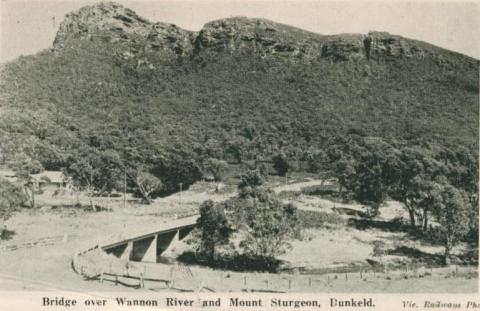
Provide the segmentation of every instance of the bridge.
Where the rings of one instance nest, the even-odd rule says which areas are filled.
[[[162,225],[157,229],[131,234],[130,237],[121,239],[115,242],[107,242],[100,246],[102,250],[117,257],[131,261],[151,262],[156,263],[160,261],[160,256],[176,245],[176,242],[185,238],[196,225],[199,215],[174,220]]]

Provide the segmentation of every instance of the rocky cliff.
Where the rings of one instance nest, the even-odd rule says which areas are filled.
[[[175,25],[158,22],[154,23],[139,16],[133,11],[113,2],[106,2],[83,8],[66,16],[59,29],[54,42],[54,48],[61,48],[71,40],[83,40],[132,43],[136,47],[121,53],[124,58],[132,57],[140,51],[147,52],[160,52],[177,57],[190,57],[201,53],[220,52],[233,53],[242,52],[255,53],[261,56],[273,55],[283,57],[311,59],[323,58],[335,61],[352,61],[362,59],[376,60],[394,57],[409,57],[416,56],[423,57],[426,53],[425,44],[383,32],[371,32],[367,34],[347,34],[328,36],[313,33],[267,20],[237,17],[218,20],[207,23],[198,33],[181,29]]]

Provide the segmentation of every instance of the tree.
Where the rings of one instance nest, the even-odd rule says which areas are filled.
[[[241,183],[243,191],[239,195],[224,202],[215,204],[212,200],[204,202],[200,208],[200,217],[198,221],[198,226],[200,233],[200,251],[208,255],[209,260],[215,260],[215,251],[218,246],[229,244],[231,238],[235,236],[235,243],[230,243],[236,249],[235,254],[242,254],[249,258],[263,262],[262,268],[271,268],[270,264],[275,257],[284,253],[290,245],[288,240],[297,232],[298,224],[296,209],[292,204],[284,204],[277,198],[272,190],[263,188],[259,179],[258,172],[250,171],[244,177]]]
[[[242,196],[250,192],[251,190],[261,186],[265,183],[265,180],[261,173],[257,170],[250,170],[241,176],[240,181],[238,185],[239,193],[240,191],[240,196]]]
[[[103,152],[91,151],[85,156],[71,159],[72,164],[63,172],[72,180],[73,185],[80,191],[86,191],[91,208],[95,210],[96,208],[93,202],[93,197],[97,194],[110,194],[113,190],[121,188],[120,184],[123,174],[123,165],[118,154],[114,151],[106,151],[101,151]]]
[[[403,148],[400,155],[401,165],[401,174],[396,184],[394,191],[392,191],[392,196],[403,203],[409,214],[411,227],[415,229],[416,223],[415,215],[416,211],[415,199],[416,197],[416,189],[413,183],[414,178],[422,174],[424,170],[423,164],[421,160],[422,155],[414,149],[408,148]]]
[[[360,145],[356,145],[351,154],[345,153],[339,148],[335,148],[333,154],[338,159],[333,165],[332,172],[342,186],[352,195],[354,199],[362,203],[367,204],[372,208],[372,215],[375,216],[378,212],[380,206],[386,200],[388,193],[396,181],[399,169],[398,158],[398,150],[392,146],[380,140],[368,140],[364,138]]]
[[[448,177],[451,184],[457,188],[465,190],[470,194],[478,193],[478,155],[474,156],[470,151],[463,147],[460,147],[454,151],[444,148],[440,153],[438,157],[439,161],[443,162],[448,169]]]
[[[243,159],[244,155],[244,142],[240,139],[236,139],[229,144],[225,150],[225,155],[229,155],[235,159],[237,163],[241,163]]]
[[[291,167],[287,157],[284,153],[279,153],[272,158],[273,164],[274,169],[277,171],[278,175],[282,176],[286,176],[287,173]]]
[[[212,139],[208,139],[204,144],[204,147],[206,155],[211,158],[215,158],[219,159],[223,157],[223,151],[221,146],[219,142],[215,139],[210,138]]]
[[[331,168],[327,154],[325,151],[318,149],[313,149],[306,152],[304,156],[307,163],[307,171],[313,173],[317,174],[324,180],[331,176],[332,174],[330,170]]]
[[[243,238],[239,245],[244,254],[263,259],[266,264],[273,258],[284,253],[289,247],[288,239],[294,235],[297,224],[296,208],[291,204],[284,204],[279,200],[275,198],[274,193],[266,190],[259,190],[254,192],[255,196],[242,197],[233,205],[238,218],[234,223],[237,223],[242,234]]]
[[[216,182],[217,181],[221,181],[223,178],[228,165],[225,161],[216,159],[214,158],[210,158],[205,161],[205,169],[207,172],[212,174]]]
[[[242,137],[243,136],[249,140],[253,140],[257,134],[257,130],[254,124],[248,122],[243,129],[242,133]]]
[[[369,204],[373,209],[373,215],[377,213],[380,206],[386,199],[389,192],[394,185],[398,177],[399,169],[398,150],[392,146],[380,140],[365,141],[365,143],[365,148],[358,154],[355,167],[355,173],[353,178],[355,181],[353,186],[354,198],[360,202]]]
[[[43,168],[40,162],[31,158],[24,154],[23,154],[18,156],[18,157],[12,165],[18,179],[22,182],[23,186],[23,190],[28,202],[29,208],[35,208],[36,204],[35,195],[37,190],[36,187],[37,182],[32,176],[32,174],[37,174],[41,172]]]
[[[438,199],[439,184],[442,177],[447,174],[443,165],[434,159],[425,155],[425,151],[420,150],[409,147],[405,147],[400,150],[398,166],[398,176],[390,194],[393,198],[397,199],[403,203],[409,214],[410,222],[412,228],[416,228],[416,217],[423,221],[422,228],[426,230],[428,219],[428,212]]]
[[[451,251],[454,245],[463,237],[467,234],[469,227],[468,216],[469,218],[469,203],[468,196],[465,192],[450,185],[447,185],[441,193],[441,203],[438,209],[435,210],[435,215],[440,225],[440,228],[443,235],[445,250],[444,256],[445,264],[450,264],[451,259],[450,258]]]
[[[27,199],[26,195],[21,186],[16,185],[6,180],[0,179],[0,217],[5,222],[12,214],[15,211],[21,206],[22,206]]]
[[[227,202],[226,207],[229,217],[231,217],[231,223],[235,224],[236,230],[242,232],[242,240],[239,245],[244,254],[262,259],[267,266],[270,260],[276,256],[284,253],[289,246],[288,238],[293,236],[298,224],[298,220],[295,207],[291,204],[285,204],[275,197],[273,190],[262,188],[263,180],[257,171],[250,171],[243,176],[239,186],[241,192],[237,197]]]
[[[198,229],[201,231],[200,248],[200,253],[205,254],[210,262],[215,261],[215,251],[217,246],[227,244],[232,231],[228,224],[223,204],[215,204],[212,200],[207,200],[200,205],[200,216],[197,222]]]
[[[157,159],[153,164],[150,172],[155,176],[161,180],[163,185],[162,192],[166,194],[173,193],[179,190],[179,183],[182,183],[185,189],[196,181],[201,180],[202,176],[200,167],[191,154],[171,153],[164,157]]]
[[[261,176],[268,176],[269,171],[269,167],[264,159],[260,157],[259,159],[256,159],[254,165],[254,169],[258,171],[259,172]]]
[[[333,176],[336,177],[340,186],[339,192],[342,193],[343,188],[349,190],[353,190],[354,186],[353,185],[355,173],[355,164],[356,166],[355,160],[351,159],[345,159],[343,158],[333,164],[332,173]]]
[[[423,176],[416,176],[412,182],[412,189],[410,192],[410,199],[409,201],[411,206],[420,216],[422,222],[421,226],[423,231],[427,231],[428,225],[429,213],[434,212],[441,204],[442,197],[443,185],[434,181],[431,181],[423,178]]]
[[[130,170],[127,174],[130,179],[134,184],[134,188],[137,194],[141,196],[143,200],[146,204],[151,204],[152,194],[161,191],[163,185],[160,179],[153,175],[148,172],[135,170]]]

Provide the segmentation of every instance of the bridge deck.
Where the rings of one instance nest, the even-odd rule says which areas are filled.
[[[155,227],[155,229],[150,229],[146,230],[142,228],[133,233],[128,233],[129,237],[113,238],[102,242],[100,246],[104,251],[105,250],[131,242],[145,239],[149,237],[178,230],[181,229],[194,227],[199,216],[195,215],[196,216],[192,216],[166,222]]]

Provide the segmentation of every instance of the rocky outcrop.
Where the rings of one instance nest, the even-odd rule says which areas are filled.
[[[145,53],[159,53],[167,59],[171,57],[189,57],[204,53],[220,52],[232,53],[241,52],[254,53],[263,57],[270,55],[290,58],[323,59],[334,61],[354,61],[362,59],[378,60],[395,57],[408,57],[425,54],[424,50],[413,41],[383,32],[371,32],[366,35],[352,35],[348,34],[329,36],[324,36],[267,20],[238,17],[218,20],[208,23],[197,33],[181,29],[175,25],[163,23],[153,23],[139,16],[133,11],[115,3],[107,2],[85,7],[67,15],[58,32],[54,42],[54,48],[62,48],[65,42],[74,39],[98,40],[110,42],[132,42],[132,48],[119,52],[122,59],[130,59],[138,56],[140,52]]]
[[[388,33],[384,32],[370,32],[364,40],[365,54],[367,58],[372,59],[376,59],[388,57],[398,57],[403,56],[410,57],[416,55],[424,56],[425,51],[417,45],[414,45],[410,42],[403,38],[399,36],[392,35]]]
[[[386,32],[370,32],[366,35],[337,35],[329,37],[322,46],[322,57],[338,61],[345,61],[363,59],[379,60],[384,59],[398,57],[425,56],[425,52],[420,46],[413,44],[411,40],[405,39],[399,36],[393,35]]]
[[[322,46],[321,53],[321,57],[324,58],[331,59],[335,61],[342,61],[355,60],[365,58],[365,54],[363,42],[364,35],[339,35],[337,36],[332,36],[327,39]]]
[[[132,37],[137,36],[144,37],[148,35],[152,24],[151,22],[139,16],[133,11],[113,2],[101,3],[91,6],[87,6],[80,9],[67,15],[61,24],[54,40],[54,47],[60,46],[70,39],[84,39],[110,41],[127,40]]]
[[[297,29],[262,19],[252,19],[240,17],[214,21],[206,24],[200,32],[196,40],[196,51],[208,50],[233,52],[236,51],[246,51],[253,52],[263,55],[304,56],[308,56],[307,50],[311,54],[318,54],[319,43],[318,38],[322,36],[313,34]]]
[[[193,44],[195,33],[181,29],[175,25],[164,23],[153,23],[139,16],[131,10],[113,2],[103,2],[90,6],[84,7],[67,15],[60,26],[54,41],[54,49],[62,49],[69,40],[84,40],[104,42],[124,42],[123,48],[114,52],[115,57],[125,61],[134,59],[138,65],[151,67],[148,60],[142,57],[144,53],[160,53],[167,61],[171,57],[183,57],[191,54],[193,50]]]
[[[150,51],[157,51],[172,52],[180,56],[186,56],[191,54],[193,50],[193,42],[195,38],[195,33],[183,30],[175,25],[162,23],[154,23],[152,26],[147,36],[146,45],[146,49]]]

